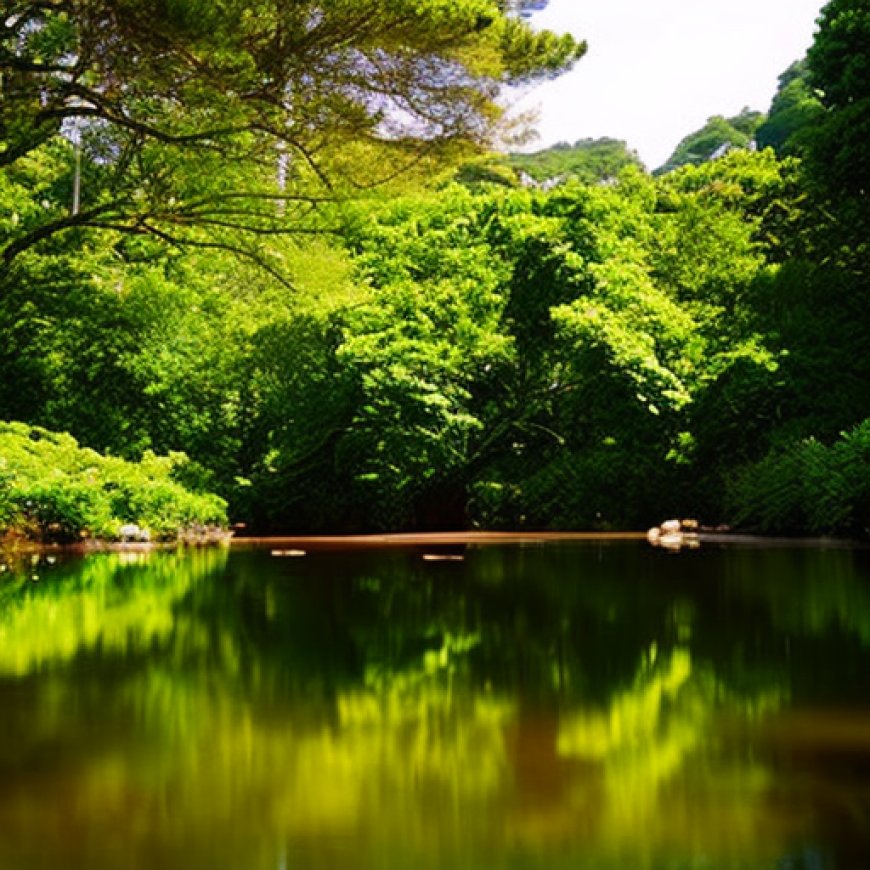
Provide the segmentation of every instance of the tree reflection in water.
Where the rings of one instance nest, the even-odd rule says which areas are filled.
[[[43,570],[38,584],[22,575],[0,583],[0,866],[129,867],[313,867],[328,866],[765,867],[787,858],[796,866],[830,866],[864,848],[870,799],[870,742],[855,738],[867,731],[870,606],[866,553],[849,550],[726,550],[672,557],[633,545],[469,549],[464,562],[426,563],[414,552],[316,554],[300,560],[277,560],[262,552],[157,554],[136,565],[108,555]],[[850,705],[849,714],[817,703],[839,697]]]

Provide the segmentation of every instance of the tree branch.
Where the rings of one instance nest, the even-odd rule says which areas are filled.
[[[192,247],[224,251],[246,259],[252,262],[272,277],[288,290],[295,292],[296,289],[284,275],[270,264],[259,254],[249,249],[227,243],[211,240],[182,239],[154,226],[143,220],[138,225],[142,229],[169,244],[179,248]]]
[[[118,207],[118,202],[80,212],[74,215],[71,214],[38,227],[9,243],[2,251],[2,257],[4,264],[8,267],[17,256],[40,242],[68,229],[77,227],[96,226],[95,220],[102,215],[110,213]]]

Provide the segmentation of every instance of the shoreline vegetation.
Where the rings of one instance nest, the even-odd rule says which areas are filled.
[[[72,436],[21,423],[0,423],[0,545],[19,546],[28,541],[40,544],[74,544],[87,550],[114,542],[132,547],[164,542],[199,544],[217,542],[227,535],[227,503],[217,495],[200,491],[182,482],[189,463],[183,453],[160,456],[148,452],[136,463],[81,447]]]
[[[673,548],[659,535],[668,523],[642,531],[603,529],[570,530],[457,528],[451,531],[402,531],[335,534],[249,534],[244,522],[231,527],[225,499],[184,482],[190,476],[190,461],[180,452],[161,457],[147,451],[139,463],[104,455],[80,446],[72,436],[22,424],[0,422],[0,552],[24,553],[58,551],[84,554],[105,551],[137,551],[219,545],[284,547],[274,554],[304,554],[309,550],[426,546],[441,547],[496,544],[540,544],[556,541],[593,541],[644,540],[669,549],[692,548],[703,543],[806,542],[827,545],[861,544],[859,537],[844,535],[776,535],[777,522],[770,523],[771,534],[753,534],[751,526],[700,525],[696,520],[668,521],[680,527],[681,541]],[[751,482],[756,491],[753,498],[744,499],[744,517],[766,505],[760,489],[766,482],[756,478]],[[691,541],[681,539],[684,530],[689,528]],[[802,468],[794,468],[792,474],[803,478]],[[832,509],[831,500],[816,507]]]

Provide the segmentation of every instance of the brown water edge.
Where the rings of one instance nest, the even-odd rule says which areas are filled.
[[[337,535],[291,535],[236,537],[230,532],[220,540],[206,541],[183,541],[125,542],[90,539],[64,544],[39,542],[15,535],[0,536],[0,557],[26,556],[32,554],[60,554],[83,555],[101,552],[146,552],[218,546],[230,546],[234,549],[273,547],[294,550],[319,551],[388,548],[450,547],[584,542],[595,543],[642,541],[647,539],[646,531],[589,532],[573,531],[510,531],[459,530],[448,532],[426,532]],[[867,548],[870,542],[846,539],[822,538],[775,537],[727,532],[700,532],[698,538],[699,544],[730,544],[765,547],[776,546],[818,548]]]
[[[124,542],[93,539],[63,544],[39,542],[15,536],[0,537],[0,559],[11,559],[35,555],[67,554],[76,556],[105,552],[137,552],[144,553],[221,546],[230,546],[234,549],[280,548],[301,555],[309,551],[457,547],[472,545],[537,544],[579,541],[594,542],[643,541],[647,536],[642,532],[521,532],[455,531],[457,532],[368,534],[364,535],[320,535],[244,537],[237,538],[229,534],[225,539],[206,543],[177,541],[147,542]]]
[[[233,537],[229,544],[233,548],[262,548],[271,547],[292,550],[319,550],[483,546],[584,542],[595,543],[647,541],[647,531],[588,532],[544,531],[507,531],[461,530],[449,532],[395,533],[344,535],[296,535]],[[803,538],[775,537],[737,533],[700,532],[697,539],[701,545],[735,544],[743,546],[821,548],[867,548],[868,542],[834,538]]]
[[[233,548],[252,548],[275,547],[304,550],[324,550],[433,547],[452,547],[472,545],[537,544],[578,541],[597,542],[620,541],[640,541],[646,538],[645,532],[524,532],[520,531],[500,532],[475,530],[467,531],[416,533],[395,533],[352,535],[320,535],[249,537],[236,537],[230,542]]]

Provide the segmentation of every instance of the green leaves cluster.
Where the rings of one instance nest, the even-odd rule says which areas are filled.
[[[817,91],[826,112],[813,139],[810,154],[815,171],[835,194],[866,197],[870,186],[870,83],[870,63],[867,59],[866,45],[870,36],[870,8],[861,0],[831,0],[821,12],[818,34],[807,55],[810,83]]]
[[[823,117],[823,108],[810,83],[806,59],[794,63],[780,75],[778,89],[772,101],[767,118],[756,131],[758,147],[771,147],[781,156],[802,154],[805,150],[808,136],[815,125]]]
[[[392,527],[451,525],[464,522],[539,526],[616,525],[641,522],[661,511],[661,492],[682,489],[694,406],[742,367],[745,376],[768,380],[778,363],[748,317],[735,316],[740,302],[767,267],[760,232],[768,203],[784,193],[785,182],[772,155],[733,155],[713,169],[687,170],[658,183],[631,170],[613,187],[565,187],[552,194],[505,190],[475,195],[456,187],[433,197],[404,200],[353,220],[346,236],[359,277],[369,289],[354,307],[336,314],[342,332],[334,355],[353,388],[353,405],[336,437],[336,462],[355,487],[349,495],[368,506],[367,522]]]
[[[772,452],[756,463],[740,468],[729,484],[729,496],[735,516],[741,525],[765,532],[866,537],[870,534],[870,420],[866,420],[828,446],[811,437]]]
[[[118,538],[124,524],[135,523],[158,539],[173,539],[184,529],[196,524],[222,525],[226,523],[226,503],[216,496],[192,492],[177,481],[187,460],[181,453],[160,457],[149,452],[136,464],[80,447],[73,437],[18,423],[1,423],[0,428],[0,532],[22,533],[44,540],[69,541],[85,537]]]
[[[749,460],[764,450],[745,436],[741,422],[776,379],[780,357],[753,308],[760,284],[768,287],[782,246],[776,234],[792,209],[789,169],[770,154],[737,153],[713,164],[682,169],[657,181],[630,167],[614,185],[589,187],[574,183],[548,192],[454,187],[382,203],[362,203],[339,214],[344,252],[323,242],[274,247],[293,292],[227,255],[167,254],[151,242],[133,244],[121,233],[102,249],[56,247],[52,257],[27,252],[7,278],[0,308],[9,386],[0,395],[6,415],[73,432],[87,444],[135,458],[144,450],[183,450],[195,460],[196,478],[231,499],[236,517],[263,529],[390,529],[464,525],[608,527],[642,524],[679,507],[700,467],[718,481],[724,454],[717,441],[728,430],[727,446]]]

